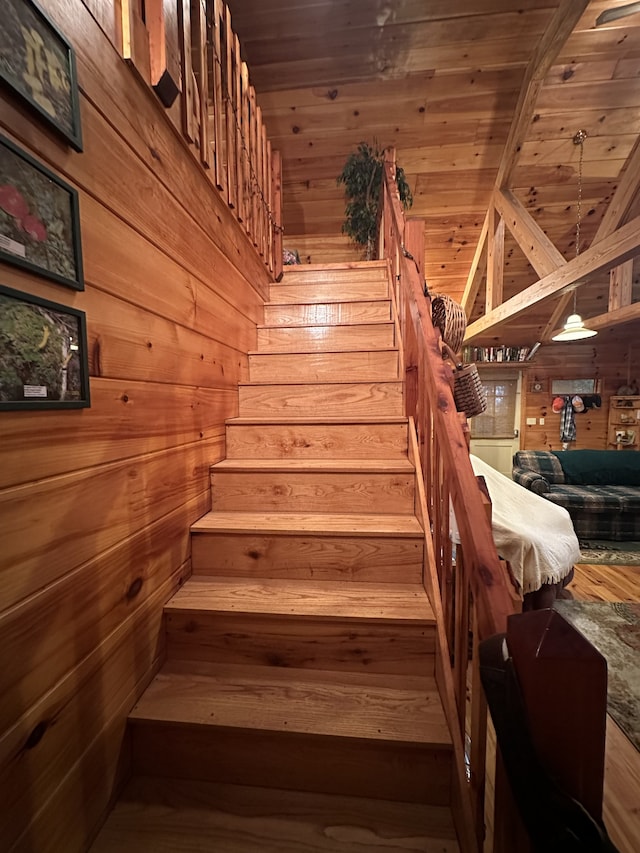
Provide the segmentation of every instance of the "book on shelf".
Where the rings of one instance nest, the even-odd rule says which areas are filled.
[[[538,342],[532,349],[527,346],[497,346],[487,347],[467,345],[462,348],[462,358],[464,363],[505,363],[523,362],[530,359],[539,346]]]

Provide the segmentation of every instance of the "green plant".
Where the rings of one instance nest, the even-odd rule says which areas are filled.
[[[348,235],[356,244],[364,246],[366,259],[370,260],[374,257],[378,210],[382,183],[385,149],[380,149],[375,141],[372,146],[365,142],[360,142],[356,151],[350,154],[338,179],[338,184],[344,184],[346,196],[348,200],[345,209],[345,221],[342,226],[342,232]],[[411,191],[402,168],[396,166],[396,179],[400,200],[405,210],[410,208],[413,202]]]

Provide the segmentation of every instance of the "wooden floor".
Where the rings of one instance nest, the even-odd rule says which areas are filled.
[[[604,818],[609,833],[620,853],[636,853],[640,848],[640,754],[613,721],[608,716],[605,763]],[[605,602],[609,601],[640,602],[640,566],[578,564],[575,568],[574,579],[569,588],[574,599],[580,601]]]
[[[575,568],[574,578],[568,588],[574,600],[599,602],[606,601],[640,602],[640,566],[578,564]]]

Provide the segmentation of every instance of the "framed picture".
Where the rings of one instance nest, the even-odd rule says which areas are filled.
[[[2,15],[0,25],[0,79],[20,96],[78,151],[82,150],[78,89],[76,73],[75,54],[70,44],[45,13],[31,0],[2,0]]]
[[[56,282],[78,290],[84,289],[79,219],[79,207],[77,191],[5,137],[0,136],[0,259],[31,270]]]
[[[0,410],[15,410],[81,408],[90,406],[86,321],[84,312],[0,285]]]

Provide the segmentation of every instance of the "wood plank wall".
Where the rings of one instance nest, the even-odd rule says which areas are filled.
[[[560,450],[560,415],[552,412],[551,404],[554,396],[551,392],[552,379],[576,379],[597,378],[602,384],[602,406],[575,415],[576,429],[576,442],[572,445],[572,449],[613,449],[606,446],[609,399],[628,379],[640,379],[640,366],[634,336],[623,326],[600,332],[597,337],[565,344],[551,344],[541,347],[525,374],[523,382],[521,445],[522,449]],[[536,425],[526,425],[526,418],[536,418]],[[534,384],[542,384],[542,391],[533,391]],[[546,423],[539,424],[541,416]]]
[[[269,275],[246,233],[178,131],[174,105],[171,120],[143,78],[120,57],[120,3],[47,0],[42,4],[77,50],[84,152],[73,152],[7,92],[0,93],[0,127],[4,133],[78,188],[86,289],[79,293],[0,262],[0,283],[87,311],[92,408],[72,411],[0,413],[0,837],[3,850],[74,852],[85,849],[128,765],[124,737],[126,715],[150,679],[161,655],[161,607],[190,572],[189,525],[209,509],[209,465],[224,456],[224,419],[237,413],[237,382],[247,377],[247,351],[255,346]]]

